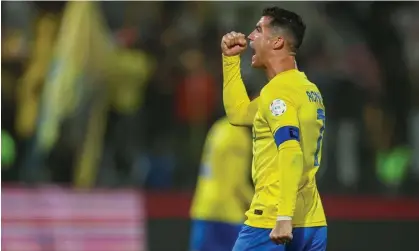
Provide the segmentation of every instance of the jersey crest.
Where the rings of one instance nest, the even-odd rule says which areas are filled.
[[[274,99],[270,105],[270,110],[273,116],[280,116],[286,112],[287,108],[287,107],[284,101],[280,99]]]

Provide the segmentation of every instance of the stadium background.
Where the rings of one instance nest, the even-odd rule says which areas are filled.
[[[2,2],[1,122],[2,210],[2,248],[13,251],[30,250],[118,250],[187,251],[189,228],[188,211],[198,169],[203,140],[210,125],[223,114],[221,99],[221,65],[219,43],[223,33],[233,30],[250,33],[259,17],[262,8],[271,4],[259,2],[58,2]],[[419,230],[419,17],[419,4],[415,2],[274,2],[279,5],[300,13],[308,26],[306,37],[298,57],[299,66],[321,89],[326,104],[328,116],[323,159],[318,181],[329,219],[329,251],[418,250],[417,234]],[[263,73],[249,69],[250,58],[245,55],[243,60],[243,73],[250,95],[255,95],[265,82]]]

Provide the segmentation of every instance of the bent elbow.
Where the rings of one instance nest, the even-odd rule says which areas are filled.
[[[251,126],[253,121],[249,119],[248,110],[248,105],[243,102],[239,103],[241,104],[235,106],[224,104],[224,106],[226,114],[227,119],[231,125],[236,126]]]
[[[228,112],[226,112],[226,116],[229,123],[234,126],[238,126],[239,123],[236,117],[232,114]]]
[[[229,123],[233,126],[243,126],[242,122],[241,124],[240,121],[230,120],[229,120]]]
[[[233,115],[230,114],[229,116],[227,113],[227,119],[230,124],[234,126],[247,126],[245,119],[242,119],[244,118],[240,116],[235,114]]]

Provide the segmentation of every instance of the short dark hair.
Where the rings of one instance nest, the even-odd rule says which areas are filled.
[[[292,36],[292,49],[295,53],[299,49],[303,41],[304,36],[306,28],[306,26],[303,21],[301,17],[297,14],[293,12],[277,7],[268,7],[263,10],[262,16],[267,16],[272,18],[270,25],[273,27],[278,27],[285,30],[289,34]]]

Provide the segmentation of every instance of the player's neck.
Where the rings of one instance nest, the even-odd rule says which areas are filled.
[[[273,57],[267,62],[265,71],[268,78],[268,80],[270,80],[280,73],[290,70],[297,69],[297,67],[295,61],[295,57],[288,55],[287,56],[279,57]]]

